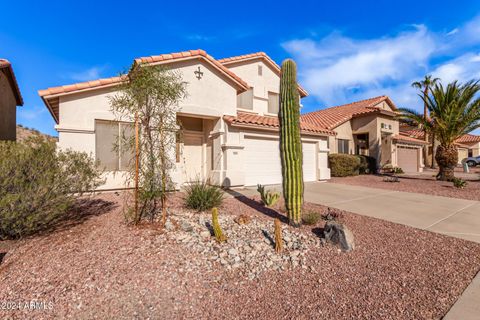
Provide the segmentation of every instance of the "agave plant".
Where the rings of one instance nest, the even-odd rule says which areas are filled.
[[[436,83],[431,90],[430,94],[424,97],[420,95],[424,102],[431,116],[431,119],[424,118],[424,115],[410,109],[402,108],[400,110],[402,118],[410,120],[423,127],[428,132],[434,135],[440,144],[437,148],[435,158],[439,167],[439,172],[436,179],[447,181],[452,181],[454,177],[454,169],[458,162],[458,155],[455,141],[463,135],[468,133],[480,127],[480,99],[475,97],[480,90],[480,85],[478,81],[470,81],[464,84],[454,81],[445,87],[440,83]]]

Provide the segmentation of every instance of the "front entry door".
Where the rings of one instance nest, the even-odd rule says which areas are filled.
[[[189,182],[197,180],[200,180],[204,178],[203,169],[203,139],[202,135],[198,134],[193,134],[185,133],[184,136],[183,161],[183,168],[184,182]]]

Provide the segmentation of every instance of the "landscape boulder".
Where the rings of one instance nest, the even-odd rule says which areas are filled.
[[[323,233],[326,241],[335,245],[338,245],[343,251],[347,252],[353,250],[355,246],[353,233],[344,225],[335,221],[329,221],[325,224]]]

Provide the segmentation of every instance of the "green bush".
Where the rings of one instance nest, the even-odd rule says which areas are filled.
[[[467,185],[468,184],[467,181],[463,180],[464,179],[454,177],[452,180],[454,187],[461,189],[465,188]]]
[[[311,211],[313,212],[308,212],[303,215],[302,220],[304,224],[309,225],[313,225],[317,224],[321,217],[321,216],[319,213],[315,212]]]
[[[400,167],[394,167],[393,170],[394,173],[397,174],[404,174],[404,172],[402,168]]]
[[[357,155],[360,161],[359,172],[361,174],[375,174],[377,171],[377,163],[375,158],[373,157],[362,155]]]
[[[332,176],[337,177],[354,176],[359,174],[360,168],[360,159],[358,156],[345,154],[331,154],[328,156],[329,164]]]
[[[210,210],[211,209],[220,206],[223,201],[223,191],[219,187],[211,185],[206,181],[194,181],[185,187],[185,194],[186,192],[185,203],[186,207],[200,211]]]
[[[75,201],[75,194],[80,195],[85,192],[95,189],[102,182],[99,178],[101,173],[97,168],[95,161],[85,153],[69,151],[57,151],[55,142],[38,137],[33,137],[21,143],[4,141],[0,143],[0,239],[14,239],[33,234],[47,229],[64,217],[68,210]]]

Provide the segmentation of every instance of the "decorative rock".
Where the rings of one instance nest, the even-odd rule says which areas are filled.
[[[251,218],[248,215],[242,214],[241,215],[235,218],[234,220],[237,224],[241,225],[248,224],[251,222]]]
[[[186,232],[191,232],[193,231],[193,227],[187,222],[186,221],[182,221],[181,225],[181,229]]]
[[[208,231],[204,231],[200,232],[200,237],[204,238],[208,238],[211,237],[211,233]]]
[[[165,223],[165,229],[168,231],[173,231],[175,228],[173,224],[170,220],[167,220]]]
[[[325,225],[323,233],[326,241],[331,243],[335,245],[339,245],[342,250],[346,252],[353,250],[355,246],[353,233],[344,225],[340,223],[333,221],[328,221]]]
[[[236,249],[232,248],[228,250],[228,254],[233,256],[238,254],[238,251]]]

